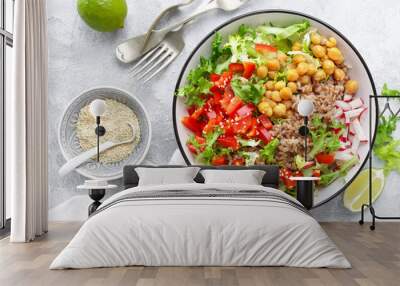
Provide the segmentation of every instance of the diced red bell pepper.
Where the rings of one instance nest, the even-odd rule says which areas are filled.
[[[220,75],[215,73],[211,73],[210,76],[210,80],[211,82],[215,82],[219,80],[221,76]]]
[[[187,143],[187,146],[189,150],[192,154],[197,154],[197,150],[194,146],[193,144],[189,143]]]
[[[228,119],[228,120],[223,121],[222,124],[222,128],[224,132],[224,135],[229,136],[233,136],[234,134],[233,125],[231,121],[231,120]]]
[[[316,169],[312,171],[312,176],[315,177],[320,177],[321,175],[321,171],[318,169]]]
[[[267,44],[256,44],[255,47],[256,51],[260,53],[276,52],[278,50],[275,47]]]
[[[234,96],[233,98],[228,101],[229,100],[224,97],[221,101],[221,105],[227,115],[229,116],[233,115],[236,111],[237,110],[243,105],[243,101],[238,96]]]
[[[195,139],[200,145],[207,143],[206,142],[205,138],[201,137],[202,136],[197,136],[196,134]]]
[[[187,111],[189,115],[192,115],[193,113],[196,109],[196,107],[195,106],[191,106],[187,108]]]
[[[236,157],[238,158],[235,158],[232,160],[231,165],[237,166],[241,166],[245,165],[245,159],[241,157]]]
[[[204,107],[200,107],[196,109],[191,115],[192,118],[197,120],[204,112]]]
[[[270,130],[273,128],[273,125],[271,121],[267,116],[263,114],[264,115],[260,115],[258,118],[259,121],[265,129]]]
[[[247,79],[251,77],[256,68],[256,67],[255,63],[249,62],[243,62],[243,64],[244,70],[242,76]]]
[[[321,153],[320,153],[316,155],[315,158],[318,163],[325,164],[332,164],[335,160],[335,158],[333,154]]]
[[[254,105],[249,103],[249,104],[244,105],[237,110],[236,113],[238,116],[243,117],[247,116],[252,114],[252,113],[255,109]]]
[[[223,147],[227,148],[231,148],[232,150],[236,150],[239,148],[239,144],[237,140],[234,136],[230,136],[222,135],[217,139],[217,143]]]
[[[197,134],[201,133],[201,124],[195,119],[194,119],[190,116],[185,116],[187,117],[183,117],[181,121],[184,126],[193,132]]]
[[[222,118],[217,116],[218,117],[209,120],[207,124],[203,127],[203,131],[204,133],[208,133],[214,131],[214,128],[219,125],[219,122],[220,124]]]
[[[256,136],[257,134],[258,127],[257,120],[256,118],[252,118],[252,122],[250,130],[246,135],[248,138],[252,138]]]
[[[222,73],[220,78],[219,80],[215,82],[215,85],[221,89],[225,89],[230,83],[231,80],[233,76],[233,73],[231,71],[227,71]]]
[[[247,132],[250,128],[253,122],[251,117],[249,116],[247,117],[245,117],[233,123],[233,130],[235,134],[246,134]]]
[[[230,64],[229,65],[229,71],[233,73],[243,73],[244,69],[244,68],[243,64],[239,63],[232,63]]]
[[[264,127],[263,128],[262,126],[258,128],[259,136],[260,139],[266,144],[267,144],[271,141],[272,137],[272,136],[271,132]]]
[[[219,156],[215,155],[212,159],[211,164],[215,166],[226,165],[227,160],[226,160],[225,156]]]
[[[281,168],[283,169],[280,169],[279,174],[280,179],[283,183],[287,189],[291,190],[295,188],[296,184],[296,182],[292,180],[288,179],[293,175],[292,173],[289,169],[285,168]]]

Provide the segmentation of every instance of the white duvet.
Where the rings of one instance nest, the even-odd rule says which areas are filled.
[[[310,215],[288,204],[254,198],[193,198],[146,199],[120,202],[112,205],[88,219],[68,245],[51,264],[50,269],[108,267],[135,265],[158,266],[278,266],[350,268],[350,264],[316,221]],[[294,200],[280,191],[262,186],[230,184],[181,184],[165,186],[137,187],[126,190],[115,195],[104,202],[102,207],[119,198],[132,192],[176,190],[203,190],[212,188],[218,190],[263,190]]]

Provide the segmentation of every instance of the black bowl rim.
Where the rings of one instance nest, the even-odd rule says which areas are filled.
[[[224,27],[238,20],[251,16],[260,14],[279,13],[284,13],[299,16],[310,19],[321,24],[334,32],[338,35],[348,44],[358,57],[365,69],[373,89],[374,96],[377,95],[375,84],[371,73],[364,59],[354,45],[344,35],[331,25],[319,19],[304,13],[290,10],[278,9],[270,9],[266,10],[260,10],[240,15],[229,20],[218,26],[204,37],[193,50],[187,59],[183,66],[175,87],[175,94],[179,88],[184,73],[189,63],[196,52],[204,43],[206,41],[218,31]],[[354,176],[347,182],[346,182],[342,188],[326,199],[313,206],[313,209],[318,207],[328,202],[343,192],[353,181],[363,169],[370,156],[369,157],[371,150],[369,150],[367,155]],[[172,115],[175,138],[180,151],[187,165],[192,165],[184,150],[178,133],[176,115],[176,108],[177,98],[174,94]],[[375,140],[378,121],[376,117],[372,141],[370,145],[372,147]],[[378,102],[376,97],[374,98],[375,104],[375,113],[378,114]]]

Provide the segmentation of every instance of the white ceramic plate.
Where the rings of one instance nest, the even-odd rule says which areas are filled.
[[[136,115],[139,121],[140,133],[140,141],[128,158],[114,163],[99,163],[94,160],[90,160],[80,166],[76,171],[83,176],[88,178],[95,179],[114,180],[122,177],[123,173],[123,167],[126,165],[136,165],[141,163],[147,154],[151,140],[151,126],[148,114],[144,107],[138,99],[128,92],[123,90],[111,87],[98,87],[86,91],[77,97],[73,99],[64,112],[59,126],[58,135],[59,144],[64,158],[68,160],[83,152],[81,148],[77,137],[75,128],[78,118],[80,110],[95,99],[112,99],[124,104],[130,108]]]
[[[197,65],[201,56],[209,56],[211,43],[215,32],[219,31],[224,38],[237,31],[241,24],[245,24],[255,26],[270,22],[278,26],[286,26],[291,24],[298,23],[305,19],[309,20],[312,26],[318,29],[323,35],[330,36],[334,36],[337,40],[337,44],[340,48],[345,58],[346,62],[352,66],[352,68],[349,73],[350,77],[358,81],[360,86],[357,95],[363,99],[367,105],[369,102],[369,95],[376,94],[376,91],[372,77],[364,60],[351,42],[335,29],[322,21],[310,16],[296,12],[280,10],[267,10],[265,11],[259,11],[237,17],[221,25],[205,37],[197,46],[189,57],[184,66],[177,82],[176,89],[184,85],[189,71]],[[333,198],[345,189],[356,176],[367,160],[369,148],[369,144],[364,144],[359,148],[360,164],[352,168],[344,179],[338,179],[333,183],[317,192],[314,199],[315,207]],[[181,123],[180,119],[187,114],[184,99],[175,97],[173,104],[173,116],[176,139],[182,154],[187,164],[198,164],[193,156],[189,151],[185,143],[191,134]],[[364,130],[368,131],[370,125],[373,136],[375,134],[376,118],[375,112],[373,112],[371,126],[369,123],[369,116],[364,116],[361,123]]]

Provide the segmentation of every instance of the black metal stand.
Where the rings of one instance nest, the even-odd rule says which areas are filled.
[[[372,197],[372,158],[374,138],[372,133],[372,129],[370,125],[369,132],[369,151],[368,155],[369,163],[369,200],[368,204],[363,204],[361,207],[361,218],[359,221],[360,225],[364,224],[364,212],[365,208],[368,208],[372,217],[372,223],[370,226],[370,230],[375,230],[376,219],[387,220],[400,220],[400,217],[386,217],[377,215],[375,210],[373,206]],[[381,113],[379,110],[379,105],[378,101],[375,108],[376,116],[376,122],[375,129],[377,129],[379,122],[379,117],[388,111],[392,114],[391,115],[399,116],[400,110],[394,113],[390,106],[390,99],[400,99],[400,96],[394,96],[370,95],[369,100],[369,121],[371,125],[372,119],[372,99],[386,98],[385,106]]]
[[[296,192],[296,197],[298,201],[302,203],[305,208],[309,210],[313,207],[314,186],[314,182],[310,180],[299,180],[297,181]]]
[[[101,204],[100,200],[104,197],[105,193],[105,189],[89,189],[89,197],[94,201],[88,208],[88,213],[89,217],[93,212],[95,212],[97,209]]]

